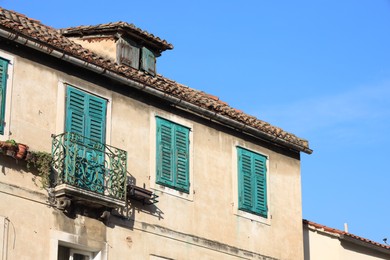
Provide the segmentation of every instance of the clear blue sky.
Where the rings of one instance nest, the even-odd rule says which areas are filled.
[[[233,106],[268,122],[309,140],[314,153],[310,155],[302,155],[303,218],[311,220],[334,228],[343,229],[344,222],[349,223],[349,232],[380,242],[385,237],[390,237],[390,218],[389,195],[390,173],[389,167],[390,131],[390,1],[343,0],[249,1],[207,1],[203,0],[191,1],[88,1],[52,1],[0,0],[1,6],[27,15],[55,28],[103,23],[120,20],[129,22],[168,41],[175,46],[174,50],[165,52],[158,60],[158,73],[194,88],[216,95]]]

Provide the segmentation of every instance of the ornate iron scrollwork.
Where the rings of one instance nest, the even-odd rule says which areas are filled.
[[[120,200],[125,200],[126,186],[127,152],[117,148],[80,135],[75,133],[68,132],[59,135],[53,136],[52,145],[53,167],[56,177],[56,185],[67,184],[79,188],[94,192]]]

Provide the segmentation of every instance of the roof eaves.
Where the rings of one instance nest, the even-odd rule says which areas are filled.
[[[353,243],[357,245],[362,246],[382,252],[390,255],[390,246],[385,245],[374,241],[369,239],[364,238],[338,229],[331,228],[327,226],[323,225],[304,219],[303,224],[312,229],[318,231],[324,232],[328,234],[331,234],[338,237],[340,240]]]
[[[340,240],[343,241],[349,242],[359,246],[365,247],[373,250],[378,251],[385,254],[390,255],[390,246],[387,246],[368,239],[367,239],[347,233],[345,233],[340,236]]]

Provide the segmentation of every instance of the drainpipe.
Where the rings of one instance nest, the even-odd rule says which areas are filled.
[[[161,91],[155,89],[145,84],[135,81],[93,64],[74,57],[65,53],[38,43],[22,35],[10,32],[0,28],[0,37],[2,37],[45,53],[49,55],[68,62],[75,65],[105,76],[116,81],[163,99],[172,103],[177,107],[186,109],[197,113],[205,117],[230,126],[235,129],[259,138],[267,141],[271,141],[283,146],[297,151],[301,151],[311,155],[312,150],[301,145],[288,142],[285,140],[270,134],[266,133],[255,128],[227,117],[218,114],[197,106],[191,103],[169,95]]]

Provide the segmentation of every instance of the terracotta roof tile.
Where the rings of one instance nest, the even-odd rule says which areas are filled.
[[[310,221],[304,219],[303,222],[304,225],[311,226],[317,229],[323,230],[323,231],[339,235],[342,235],[350,237],[360,241],[365,242],[369,244],[377,246],[381,248],[388,249],[390,250],[390,246],[388,245],[382,244],[369,239],[358,236],[344,231],[332,228]]]
[[[265,122],[242,112],[238,112],[227,104],[216,97],[191,88],[159,75],[154,77],[147,74],[124,65],[119,65],[113,61],[102,57],[74,42],[61,34],[60,32],[33,19],[28,18],[24,15],[6,9],[0,8],[0,28],[22,35],[50,49],[57,50],[71,56],[90,63],[103,69],[146,85],[150,87],[161,91],[168,95],[178,98],[214,113],[224,116],[253,128],[261,132],[266,133],[272,136],[271,142],[278,138],[282,141],[292,145],[294,149],[308,153],[312,153],[309,147],[308,141],[300,138],[277,127],[272,126]],[[100,25],[99,27],[103,28],[117,26],[122,26],[135,31],[154,40],[170,46],[168,43],[155,36],[124,22],[119,22]],[[81,31],[90,27],[86,26],[79,26],[81,27],[69,28],[66,30],[77,30]]]

